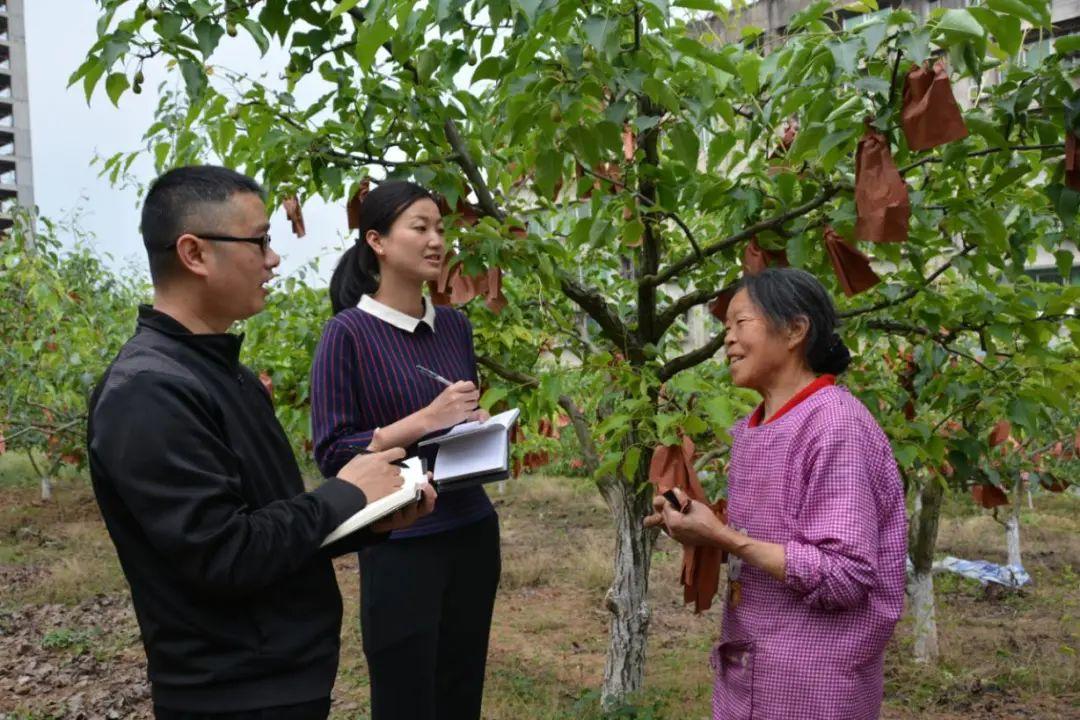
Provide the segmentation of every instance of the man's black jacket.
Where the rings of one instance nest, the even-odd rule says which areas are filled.
[[[144,643],[155,704],[176,710],[231,711],[297,703],[329,696],[337,669],[342,606],[330,555],[351,550],[368,538],[353,536],[321,552],[318,545],[342,521],[366,505],[364,492],[340,479],[330,479],[313,492],[305,493],[300,472],[266,391],[256,376],[238,362],[242,336],[193,334],[169,316],[141,306],[136,334],[126,343],[95,389],[89,407],[88,454],[94,491],[130,587]]]

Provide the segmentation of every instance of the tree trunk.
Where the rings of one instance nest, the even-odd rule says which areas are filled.
[[[1022,497],[1023,481],[1018,473],[1014,488],[1012,510],[1006,522],[1007,565],[1017,567],[1023,567],[1020,546],[1020,515],[1022,503]]]
[[[616,530],[613,580],[605,598],[605,606],[611,613],[608,650],[601,696],[604,707],[611,708],[642,687],[644,672],[647,637],[651,614],[647,599],[649,572],[655,533],[644,529],[642,523],[651,506],[651,493],[638,492],[625,480],[613,480],[601,489],[612,513]]]
[[[909,535],[909,551],[913,567],[908,579],[908,591],[914,623],[914,652],[916,661],[930,663],[937,659],[939,651],[936,625],[932,567],[943,495],[942,483],[937,477],[929,476],[925,481],[916,499]]]
[[[46,475],[42,475],[40,479],[41,497],[41,501],[50,501],[52,498],[52,485],[50,477]]]

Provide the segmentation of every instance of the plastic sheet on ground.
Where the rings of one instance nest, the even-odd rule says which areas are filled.
[[[934,562],[932,567],[935,572],[948,571],[976,580],[983,584],[994,583],[1011,588],[1018,588],[1031,582],[1030,576],[1021,566],[1009,565],[998,565],[987,561],[977,560],[967,560],[949,556]]]

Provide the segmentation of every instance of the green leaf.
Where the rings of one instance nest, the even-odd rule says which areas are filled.
[[[832,54],[837,65],[845,72],[849,74],[854,74],[856,69],[858,54],[863,45],[862,39],[854,38],[842,42],[829,45],[829,49]]]
[[[1036,415],[1038,410],[1036,405],[1029,401],[1018,397],[1014,397],[1008,402],[1007,413],[1009,420],[1018,425],[1029,432],[1035,429],[1037,425]]]
[[[359,0],[341,0],[333,9],[329,17],[331,20],[347,12],[352,9],[358,4]]]
[[[1015,56],[1019,51],[1022,45],[1023,38],[1023,34],[1020,20],[1014,17],[1004,16],[999,16],[997,26],[993,34],[999,45],[1009,56]]]
[[[1054,43],[1055,51],[1060,54],[1068,54],[1080,51],[1080,35],[1068,35],[1057,38]]]
[[[806,26],[815,21],[820,19],[832,6],[832,0],[819,0],[811,6],[795,14],[792,18],[788,25],[788,30],[792,32]]]
[[[645,0],[646,3],[654,7],[660,14],[662,18],[666,20],[669,16],[669,5],[668,0]]]
[[[164,40],[174,41],[180,36],[183,26],[183,17],[177,14],[167,13],[159,19],[156,28]]]
[[[631,416],[624,413],[614,413],[606,418],[596,427],[595,434],[597,436],[606,434],[616,430],[621,430],[625,431],[628,427],[631,420]]]
[[[1080,208],[1080,192],[1070,189],[1059,184],[1055,184],[1047,188],[1046,192],[1053,202],[1055,210],[1062,221],[1066,226],[1071,225],[1075,222],[1077,213]]]
[[[700,143],[696,129],[688,123],[679,123],[670,130],[669,135],[676,158],[693,170],[697,168],[700,151]]]
[[[965,118],[965,122],[970,131],[972,131],[986,139],[987,143],[992,146],[1003,148],[1007,146],[1008,144],[1005,138],[997,128],[990,122],[982,117],[970,114]]]
[[[171,144],[167,142],[160,142],[154,146],[155,167],[158,171],[163,170],[172,148]]]
[[[816,123],[805,128],[801,128],[797,134],[787,154],[788,163],[798,163],[812,153],[818,152],[820,143],[826,132],[826,126]]]
[[[485,392],[479,403],[480,407],[489,412],[493,406],[508,395],[508,391],[505,387],[499,386],[490,386]]]
[[[709,144],[708,151],[708,162],[710,166],[714,167],[720,164],[737,141],[737,135],[733,132],[721,132],[716,135]]]
[[[888,26],[884,17],[879,21],[871,21],[860,26],[859,33],[865,44],[867,57],[873,56],[881,45],[885,38],[888,30]]]
[[[708,415],[710,424],[714,427],[719,428],[727,428],[734,422],[735,416],[735,411],[729,398],[721,394],[710,396],[700,404]]]
[[[609,33],[616,29],[616,23],[613,19],[600,15],[592,15],[584,21],[584,30],[587,38],[590,44],[597,49],[603,51],[607,51],[608,39]]]
[[[988,198],[992,197],[1004,189],[1012,186],[1018,180],[1031,171],[1030,165],[1024,164],[1018,167],[1009,168],[999,175],[992,186],[984,193],[984,197]]]
[[[790,264],[795,267],[803,267],[807,264],[809,246],[811,242],[810,236],[805,233],[799,233],[792,236],[788,241],[786,245],[786,251]]]
[[[674,114],[680,111],[680,99],[672,90],[668,85],[652,77],[647,77],[642,84],[642,88],[650,98]]]
[[[104,64],[97,62],[89,67],[83,76],[84,92],[88,105],[92,96],[94,89],[104,74],[106,68]]]
[[[762,63],[761,57],[752,52],[746,52],[742,57],[737,64],[737,71],[744,88],[750,95],[756,95],[760,88],[760,70]]]
[[[375,56],[379,48],[393,36],[393,29],[386,20],[382,19],[357,29],[357,38],[354,53],[357,61],[364,70],[370,70],[374,62]]]
[[[416,63],[417,73],[421,84],[425,84],[429,82],[434,73],[439,68],[439,58],[437,53],[431,48],[426,48],[417,55]]]
[[[553,198],[556,184],[561,179],[563,155],[559,152],[542,152],[537,155],[536,164],[535,179],[541,195],[546,198]]]
[[[104,44],[101,55],[101,62],[106,69],[111,68],[116,61],[118,59],[128,52],[130,45],[129,40],[131,35],[127,33],[117,32],[111,36]]]
[[[644,224],[637,218],[626,223],[623,227],[622,240],[624,245],[631,247],[635,246],[641,239],[644,233]]]
[[[127,76],[123,73],[113,73],[108,76],[105,85],[107,95],[113,104],[118,107],[118,100],[123,93],[130,85]]]
[[[490,56],[481,61],[476,68],[473,74],[471,82],[474,83],[484,80],[493,80],[498,78],[501,74],[503,59],[501,56]]]
[[[632,446],[625,454],[622,465],[622,473],[625,478],[633,478],[635,474],[639,464],[642,452],[640,446]]]
[[[936,26],[937,31],[954,38],[962,37],[968,39],[985,37],[985,30],[967,9],[950,9],[945,12]]]
[[[1073,253],[1067,250],[1059,250],[1054,253],[1056,264],[1060,275],[1068,282],[1071,275],[1074,259]]]
[[[525,16],[531,25],[536,21],[539,10],[544,0],[514,0],[514,3]]]
[[[1051,17],[1046,3],[1039,0],[1031,2],[1024,2],[1020,0],[986,0],[986,6],[1006,16],[1014,16],[1026,20],[1036,26],[1050,27]]]
[[[712,0],[675,0],[674,4],[676,7],[713,12],[726,11],[725,7],[721,4]]]
[[[224,29],[216,23],[203,20],[195,24],[194,31],[200,51],[205,58],[209,58],[219,43],[221,38],[224,34]]]
[[[997,211],[991,208],[982,213],[982,222],[986,233],[987,239],[1001,251],[1007,250],[1007,240],[1008,232],[1003,220]]]
[[[269,40],[264,31],[262,25],[250,18],[246,18],[241,21],[241,25],[245,28],[258,47],[260,52],[260,56],[264,56],[269,51]]]
[[[925,30],[914,31],[903,36],[900,42],[900,46],[904,53],[904,57],[915,63],[922,64],[930,55],[930,35],[929,30]]]
[[[207,80],[204,68],[201,64],[188,58],[181,58],[179,62],[182,77],[183,77],[188,95],[193,98],[200,96],[207,84]]]

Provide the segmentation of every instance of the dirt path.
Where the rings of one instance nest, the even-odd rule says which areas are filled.
[[[61,488],[58,506],[34,503],[32,491],[0,490],[0,720],[62,718],[151,718],[144,655],[124,582],[86,486]],[[938,579],[938,598],[943,657],[939,666],[928,668],[912,663],[906,624],[894,640],[887,662],[887,702],[882,716],[890,720],[950,720],[954,718],[1080,718],[1080,624],[1080,500],[1057,499],[1029,519],[1024,534],[1025,560],[1036,584],[1019,594],[988,594],[975,584],[948,576]],[[495,617],[485,701],[485,719],[585,719],[598,717],[596,693],[603,669],[606,629],[602,600],[609,578],[609,542],[605,510],[588,490],[572,491],[568,483],[534,480],[495,496],[502,520],[504,575]],[[677,583],[680,551],[664,539],[658,546],[650,591],[654,610],[646,691],[637,701],[638,718],[707,718],[710,679],[705,657],[718,629],[719,608],[696,617],[682,606]],[[335,563],[346,606],[342,659],[335,693],[334,718],[367,718],[368,687],[358,628],[357,560],[348,556]],[[998,526],[989,518],[968,514],[942,522],[941,551],[994,560],[1003,547]]]

